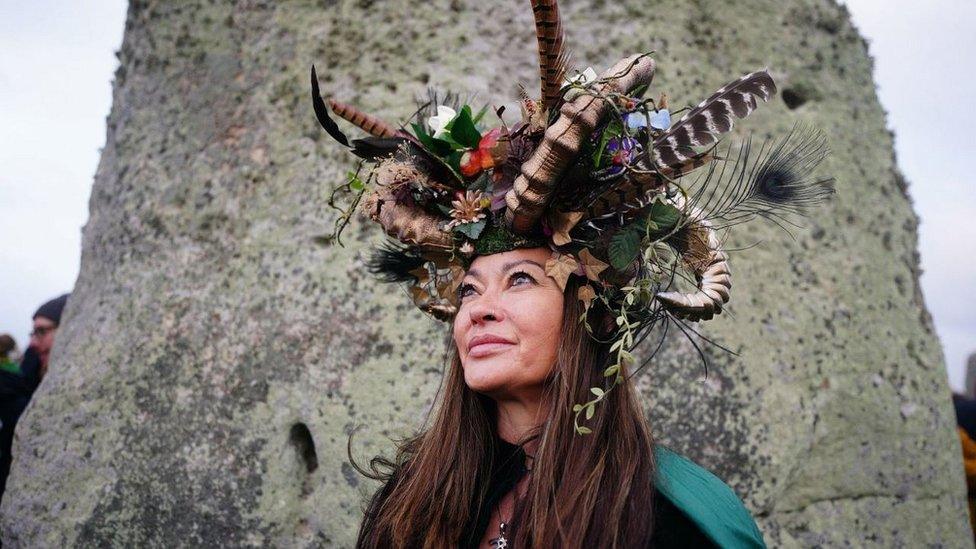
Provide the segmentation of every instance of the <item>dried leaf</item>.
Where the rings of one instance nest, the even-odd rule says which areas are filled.
[[[579,254],[579,258],[585,274],[587,278],[595,282],[600,282],[599,275],[610,266],[608,264],[603,262],[592,255],[588,249],[583,249]]]
[[[414,302],[415,306],[422,307],[428,301],[429,295],[427,291],[422,287],[418,285],[410,287],[410,292]]]
[[[464,269],[458,266],[451,266],[450,271],[440,276],[437,288],[440,297],[456,307],[459,306],[457,290],[465,273]]]
[[[582,218],[584,214],[583,212],[559,212],[550,217],[550,225],[553,231],[552,242],[557,246],[562,246],[570,243],[572,239],[568,234]]]
[[[425,286],[429,282],[430,278],[430,273],[426,263],[410,271],[409,270],[409,274],[417,278],[416,286]]]
[[[564,254],[554,253],[547,262],[545,269],[546,274],[555,280],[560,290],[564,291],[569,277],[579,267],[579,263],[572,255]]]
[[[588,284],[579,287],[577,294],[578,299],[583,302],[585,308],[589,308],[591,303],[596,297],[596,293],[594,289]]]

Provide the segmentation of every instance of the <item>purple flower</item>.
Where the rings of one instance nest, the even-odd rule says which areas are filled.
[[[616,137],[610,139],[607,143],[606,151],[611,154],[611,161],[613,165],[609,169],[610,173],[619,173],[625,165],[629,164],[640,150],[639,143],[636,139],[627,137]]]

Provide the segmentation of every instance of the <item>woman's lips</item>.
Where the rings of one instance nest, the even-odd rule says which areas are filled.
[[[514,343],[502,337],[491,334],[485,334],[474,337],[469,343],[468,354],[469,357],[477,358],[486,356],[506,350],[515,344]]]
[[[476,344],[469,349],[468,356],[472,358],[479,358],[507,350],[515,344],[504,342],[486,342],[484,343]]]

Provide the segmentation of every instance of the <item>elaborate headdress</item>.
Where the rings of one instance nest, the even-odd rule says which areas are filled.
[[[336,221],[336,240],[357,206],[393,239],[374,252],[368,267],[387,281],[407,284],[416,306],[443,321],[453,318],[458,304],[457,289],[465,268],[474,257],[525,247],[549,246],[554,252],[545,269],[564,289],[569,276],[586,277],[576,296],[585,303],[584,323],[594,307],[611,314],[616,323],[612,355],[616,359],[605,372],[609,382],[619,378],[631,357],[630,351],[657,323],[707,320],[720,313],[730,297],[731,273],[720,235],[724,229],[760,216],[780,224],[833,193],[832,180],[813,177],[812,171],[826,155],[826,139],[818,132],[796,128],[779,141],[754,144],[751,139],[719,149],[719,138],[777,92],[767,70],[755,71],[729,83],[692,108],[670,112],[667,94],[647,97],[656,66],[649,53],[626,57],[598,76],[591,68],[567,78],[567,58],[556,0],[532,0],[540,56],[541,98],[536,101],[521,89],[521,121],[509,127],[502,118],[503,110],[474,109],[451,94],[441,98],[432,92],[406,124],[394,126],[333,99],[322,100],[313,66],[312,95],[315,114],[326,132],[365,161],[333,195],[333,206],[340,190],[351,192],[351,204]],[[329,112],[365,131],[370,136],[349,141]],[[595,400],[578,406],[577,413],[591,415],[604,390],[594,387]]]

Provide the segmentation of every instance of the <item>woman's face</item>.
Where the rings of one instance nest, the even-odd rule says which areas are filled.
[[[558,349],[563,311],[563,293],[554,280],[545,274],[545,265],[551,253],[547,248],[522,249],[475,258],[459,286],[460,306],[454,322],[453,337],[458,350],[466,384],[473,390],[494,398],[538,398],[554,366]]]

